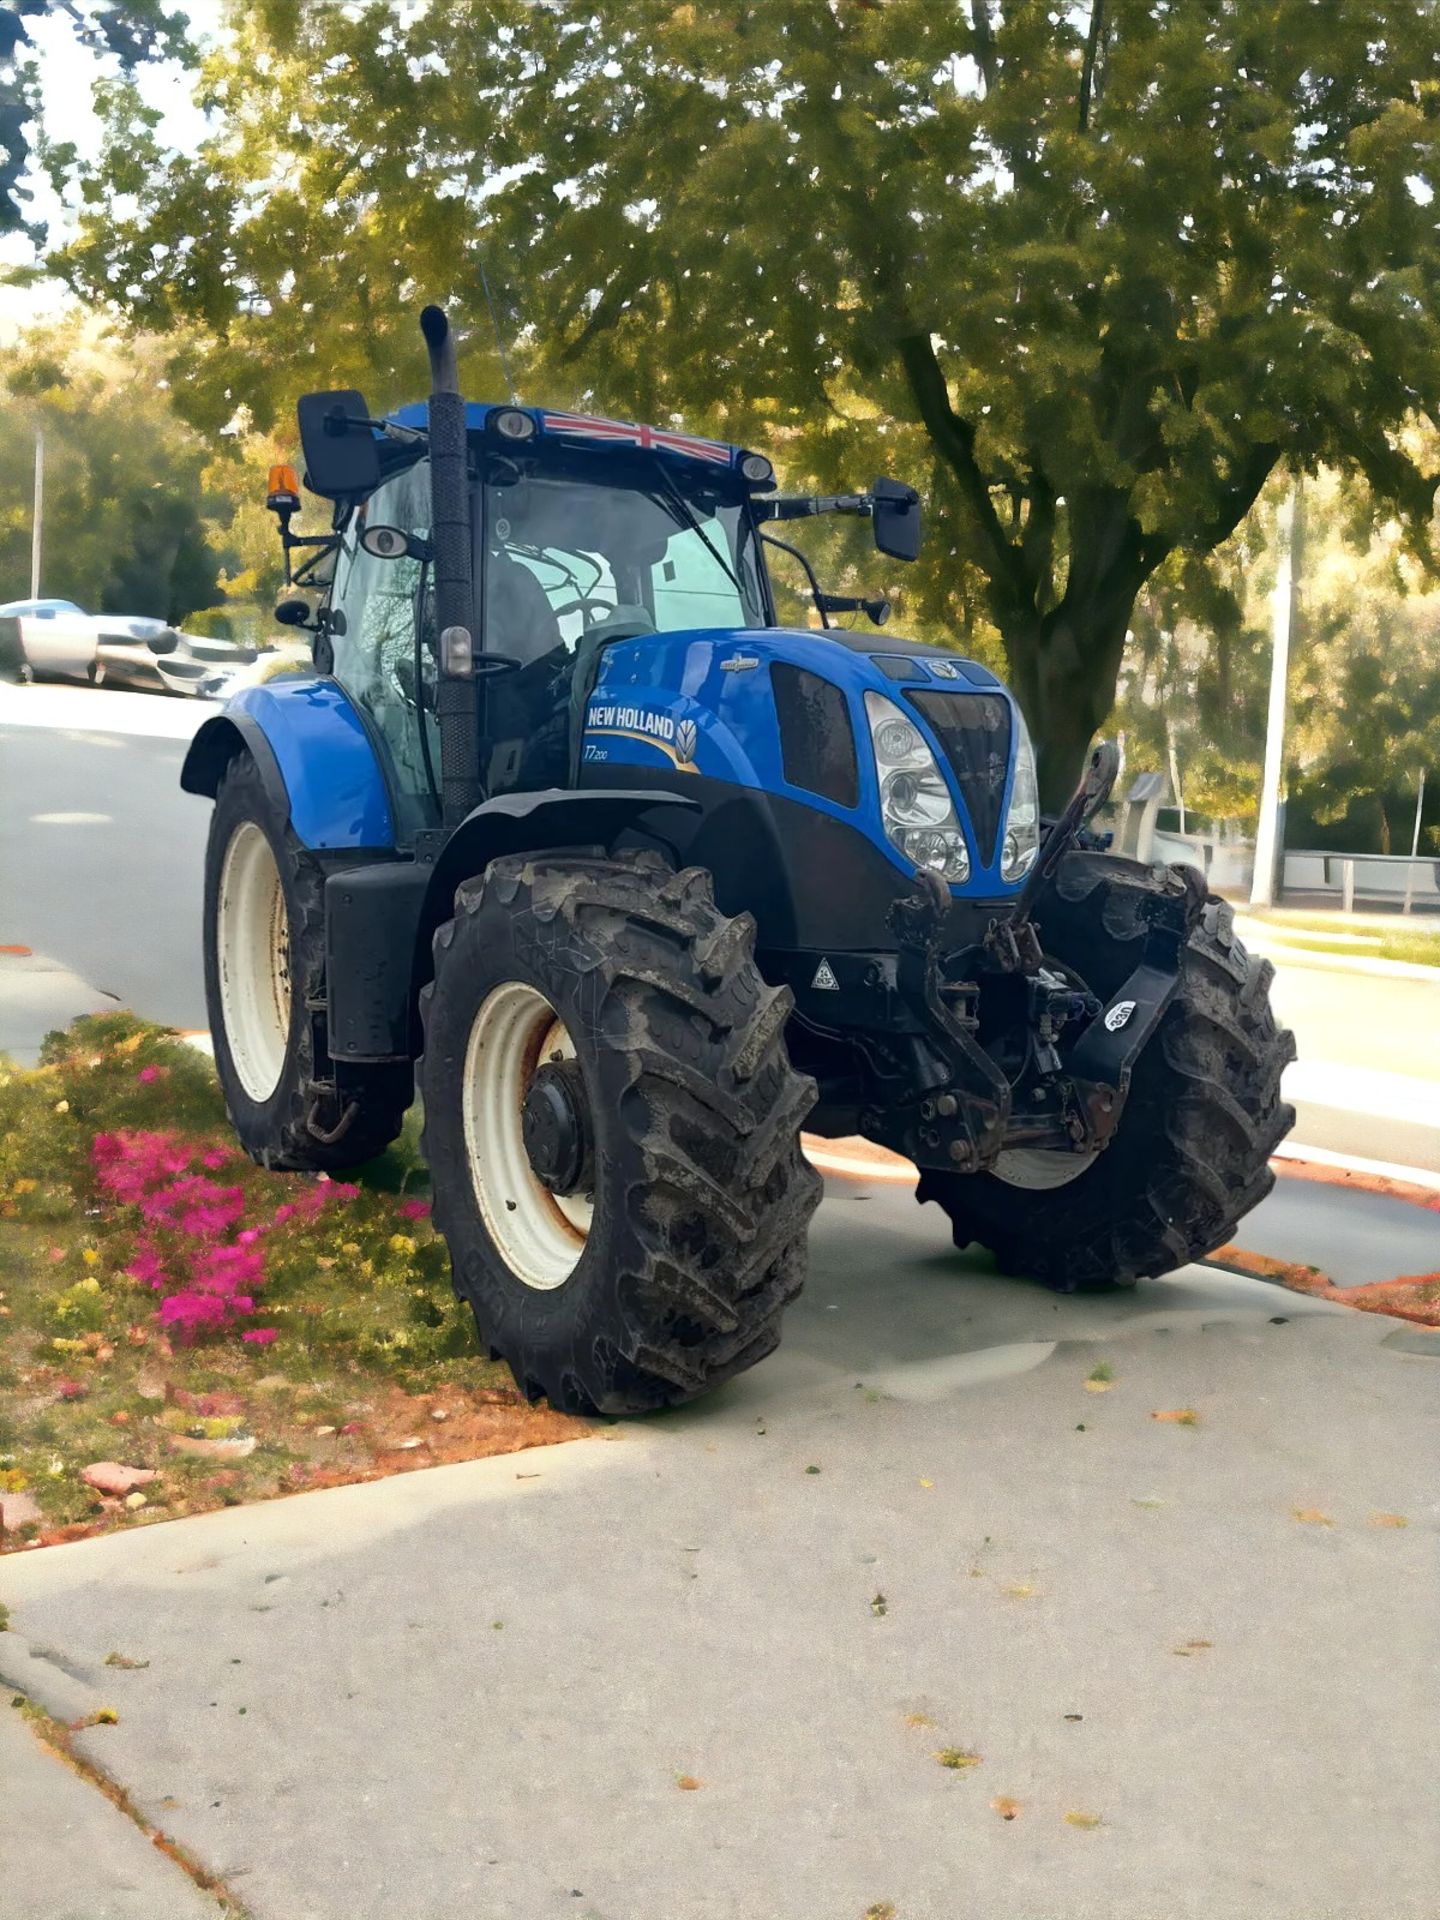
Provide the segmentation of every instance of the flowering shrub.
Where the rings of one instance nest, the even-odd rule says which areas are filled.
[[[479,1353],[470,1310],[454,1298],[445,1246],[432,1227],[415,1121],[359,1184],[266,1171],[240,1152],[224,1114],[210,1060],[166,1031],[121,1014],[87,1017],[47,1040],[39,1067],[22,1071],[0,1058],[0,1470],[42,1507],[44,1529],[90,1529],[234,1502],[403,1463],[415,1464],[554,1437],[515,1393],[507,1370]],[[157,1474],[133,1509],[97,1492],[83,1470],[110,1461]],[[444,1394],[445,1420],[431,1424],[424,1396]],[[9,1528],[0,1549],[25,1544],[26,1529]]]

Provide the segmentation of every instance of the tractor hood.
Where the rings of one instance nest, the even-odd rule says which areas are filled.
[[[587,703],[580,747],[582,780],[598,783],[613,778],[610,769],[661,769],[782,797],[827,813],[866,835],[902,873],[913,875],[917,862],[898,845],[873,729],[887,718],[903,721],[925,744],[915,752],[927,766],[922,799],[944,813],[943,781],[966,849],[947,876],[955,893],[997,899],[1018,891],[1029,863],[1018,870],[1006,837],[1017,780],[1026,785],[1030,746],[1013,696],[989,669],[938,648],[868,633],[767,628],[682,631],[615,641],[605,648]],[[1021,814],[1030,803],[1023,790],[1014,809]]]

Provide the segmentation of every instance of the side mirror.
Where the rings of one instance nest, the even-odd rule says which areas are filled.
[[[383,559],[396,559],[403,557],[425,560],[431,558],[431,548],[428,542],[399,528],[384,524],[366,525],[359,537],[359,544],[368,555]]]
[[[315,493],[334,500],[363,498],[375,489],[380,479],[379,453],[364,395],[352,389],[307,394],[298,401],[297,414],[308,487]]]
[[[280,624],[291,627],[304,628],[309,625],[311,610],[307,602],[298,598],[288,598],[278,603],[274,610],[274,618]]]
[[[158,656],[165,656],[175,652],[179,642],[179,637],[173,629],[166,628],[163,632],[150,636],[146,643],[149,651]]]
[[[918,491],[904,483],[882,477],[875,481],[871,490],[873,534],[876,548],[888,556],[910,562],[917,558],[921,540],[921,512]]]

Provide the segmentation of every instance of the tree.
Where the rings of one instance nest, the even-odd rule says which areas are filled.
[[[1233,533],[1278,463],[1352,467],[1413,527],[1427,520],[1435,480],[1409,457],[1396,430],[1440,388],[1436,231],[1430,203],[1440,116],[1440,21],[1434,0],[1381,9],[1371,0],[1099,0],[1058,8],[1032,0],[736,0],[704,7],[672,0],[422,0],[400,16],[377,0],[343,9],[272,0],[237,19],[234,45],[207,63],[203,88],[222,129],[198,155],[163,154],[118,95],[88,218],[63,263],[74,284],[154,327],[199,322],[210,336],[186,402],[212,419],[241,400],[264,426],[293,377],[387,385],[415,357],[402,304],[421,291],[477,308],[483,271],[531,383],[650,419],[674,413],[740,440],[778,437],[803,468],[825,471],[839,450],[895,448],[931,481],[932,553],[920,598],[936,608],[978,607],[996,629],[1039,743],[1043,798],[1061,800],[1112,700],[1135,596],[1170,556],[1207,553]]]
[[[1440,589],[1407,549],[1399,522],[1385,520],[1365,486],[1325,469],[1304,487],[1303,540],[1291,662],[1287,740],[1287,843],[1359,852],[1407,852],[1419,777],[1440,788]],[[1273,482],[1237,533],[1184,580],[1173,560],[1152,580],[1137,604],[1113,725],[1124,731],[1131,770],[1166,770],[1172,744],[1182,775],[1186,806],[1254,824],[1263,751],[1271,651],[1270,608],[1279,538],[1278,511],[1289,485]]]
[[[229,536],[242,509],[226,488],[229,472],[202,438],[175,417],[163,371],[163,353],[153,342],[133,341],[123,348],[78,324],[56,332],[36,330],[0,358],[0,601],[25,596],[29,581],[34,433],[44,431],[46,452],[44,593],[73,599],[87,609],[149,615],[177,622],[220,599],[220,566],[235,558]]]
[[[1292,683],[1294,723],[1290,812],[1301,829],[1314,825],[1321,843],[1350,850],[1408,853],[1419,780],[1440,786],[1440,592],[1421,574],[1394,524],[1378,524],[1334,475],[1326,475],[1308,503],[1300,646]]]
[[[113,55],[126,72],[144,61],[163,57],[189,59],[185,15],[167,13],[158,0],[11,0],[0,6],[0,234],[24,226],[25,176],[31,154],[30,129],[38,119],[37,76],[33,62],[27,58],[32,43],[28,24],[51,13],[64,16],[77,41],[96,55]]]

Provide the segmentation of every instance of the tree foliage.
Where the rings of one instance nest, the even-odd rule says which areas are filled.
[[[63,15],[77,41],[96,55],[113,55],[124,72],[151,58],[187,59],[186,16],[167,12],[158,0],[9,0],[0,6],[0,234],[24,226],[25,177],[31,156],[31,130],[38,117],[38,76],[31,56],[33,23],[49,14]]]
[[[411,308],[419,295],[454,299],[475,315],[474,365],[501,384],[479,293],[484,268],[532,387],[775,446],[790,474],[855,476],[878,457],[928,484],[933,542],[915,599],[935,618],[991,622],[1040,741],[1043,792],[1052,803],[1068,789],[1087,740],[1109,710],[1136,593],[1173,556],[1207,553],[1234,532],[1278,463],[1353,468],[1410,525],[1427,521],[1434,479],[1408,456],[1397,429],[1435,406],[1440,363],[1433,183],[1440,109],[1440,22],[1434,0],[1099,0],[1057,7],[1034,0],[552,0],[419,0],[407,10],[270,0],[236,13],[234,44],[207,62],[201,87],[221,129],[197,155],[164,154],[120,94],[101,170],[82,184],[91,210],[65,264],[74,284],[156,328],[200,322],[209,343],[187,366],[194,411],[216,425],[240,400],[266,425],[294,385],[352,381],[386,390],[414,363]]]
[[[1440,590],[1407,548],[1401,524],[1378,513],[1368,489],[1327,469],[1304,486],[1292,639],[1286,762],[1288,843],[1347,851],[1408,853],[1419,777],[1424,772],[1433,798],[1426,817],[1440,822]],[[1200,578],[1184,582],[1171,563],[1149,584],[1137,607],[1113,723],[1125,736],[1128,771],[1170,771],[1172,750],[1186,807],[1254,824],[1264,743],[1271,654],[1271,595],[1275,581],[1279,504],[1288,487],[1273,482],[1242,529],[1210,558]],[[1440,827],[1428,826],[1421,847],[1440,852]]]
[[[136,340],[122,348],[78,324],[57,332],[36,330],[0,357],[0,601],[26,596],[29,585],[34,441],[38,429],[45,441],[44,593],[72,599],[87,609],[142,614],[178,621],[221,598],[221,569],[229,569],[231,587],[242,594],[274,584],[259,574],[258,507],[249,510],[237,496],[254,478],[175,416],[164,374],[165,352],[152,341]]]

